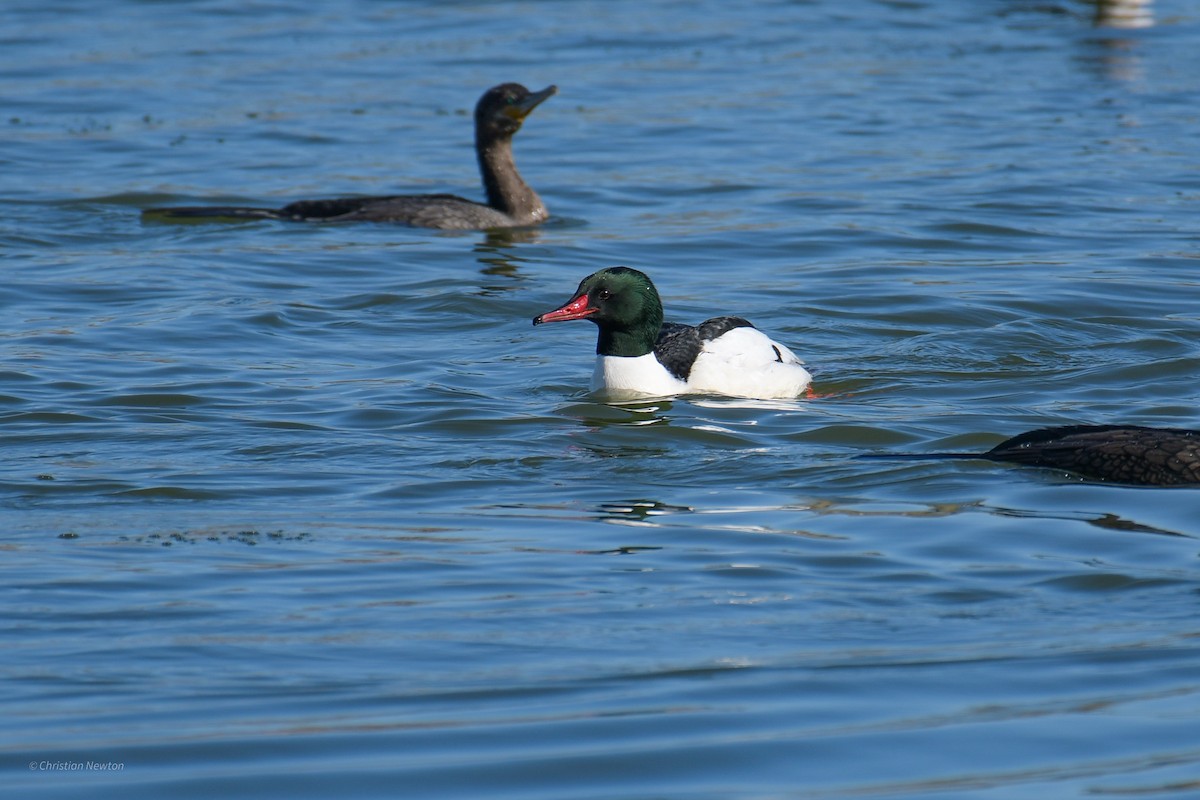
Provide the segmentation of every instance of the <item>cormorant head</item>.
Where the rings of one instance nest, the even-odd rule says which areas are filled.
[[[540,91],[532,92],[522,85],[515,83],[506,83],[491,88],[485,92],[476,105],[475,120],[477,136],[488,138],[510,137],[519,130],[524,119],[542,102],[557,93],[557,87],[552,85]]]

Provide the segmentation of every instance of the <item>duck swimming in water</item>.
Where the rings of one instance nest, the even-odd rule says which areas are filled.
[[[1099,481],[1146,486],[1177,486],[1200,485],[1200,430],[1118,425],[1070,425],[1030,431],[1004,441],[984,453],[898,454],[904,458],[942,458],[979,459],[1056,469]],[[871,454],[875,457],[891,458],[897,455]]]
[[[517,83],[506,83],[491,88],[484,93],[475,107],[475,147],[488,203],[483,204],[450,194],[406,195],[340,198],[294,202],[277,209],[250,207],[173,207],[146,210],[143,216],[161,220],[211,218],[264,219],[316,222],[375,221],[438,229],[474,229],[507,228],[536,225],[548,219],[549,214],[542,200],[518,173],[512,153],[512,138],[528,115],[541,103],[558,92],[555,85],[534,93]]]
[[[533,318],[533,325],[584,318],[598,325],[597,356],[591,389],[618,396],[663,397],[689,393],[705,393],[756,399],[795,398],[806,392],[812,377],[792,351],[763,334],[744,318],[729,316],[717,317],[695,326],[664,322],[661,298],[647,275],[630,267],[619,266],[603,269],[584,279],[571,299],[561,307]]]

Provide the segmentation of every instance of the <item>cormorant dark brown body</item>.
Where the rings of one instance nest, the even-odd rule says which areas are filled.
[[[1095,426],[1078,425],[1036,430],[1008,439],[987,452],[983,457],[993,460],[1064,470],[1095,479],[1120,483],[1161,486],[1200,484],[1200,430],[1113,425]]]
[[[174,207],[145,210],[144,217],[157,220],[204,219],[267,219],[314,222],[377,221],[440,229],[475,229],[506,228],[536,225],[548,219],[549,214],[540,196],[520,178],[512,153],[512,137],[519,130],[524,119],[535,107],[558,91],[554,85],[535,93],[518,84],[510,83],[490,88],[480,99],[475,110],[475,147],[487,200],[484,204],[449,194],[404,195],[323,199],[294,202],[278,209],[234,206]]]
[[[1093,480],[1133,485],[1156,486],[1200,486],[1200,430],[1119,425],[1073,425],[1034,430],[1010,438],[984,453],[953,453],[903,454],[904,458],[939,458],[980,459],[1062,470]],[[892,457],[881,453],[878,457]]]

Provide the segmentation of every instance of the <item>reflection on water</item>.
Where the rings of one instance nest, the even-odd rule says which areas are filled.
[[[1142,43],[1118,32],[1148,28],[1154,25],[1152,0],[1091,0],[1095,6],[1093,18],[1094,25],[1099,32],[1093,42],[1101,51],[1095,58],[1105,78],[1122,82],[1138,81],[1144,78],[1144,60],[1139,50]]]
[[[1008,519],[1032,519],[1079,522],[1105,530],[1193,539],[1193,534],[1144,523],[1109,512],[1075,511],[999,506],[980,501],[932,503],[883,503],[876,500],[868,501],[813,498],[786,505],[762,505],[719,503],[702,506],[689,506],[648,499],[601,502],[591,511],[595,518],[605,522],[644,527],[702,524],[706,529],[763,533],[782,533],[816,539],[847,538],[779,525],[764,525],[759,518],[767,515],[778,522],[784,515],[792,523],[816,517],[845,517],[885,521],[903,519],[940,519],[963,515],[983,514]],[[730,518],[729,524],[709,519],[699,524],[694,517],[710,518],[715,516]]]
[[[526,228],[500,228],[484,231],[484,245],[491,246],[498,248],[509,247],[515,244],[528,244],[538,240],[541,232],[539,228],[530,227]]]
[[[646,522],[649,517],[671,514],[695,512],[693,508],[685,506],[674,505],[652,500],[635,500],[626,502],[601,503],[597,509],[597,516],[601,519],[612,521],[622,521],[632,524],[638,524]]]
[[[568,405],[561,409],[560,413],[576,418],[584,425],[590,428],[597,429],[615,425],[626,426],[669,425],[671,421],[670,413],[672,404],[669,400],[642,401],[631,400],[623,403],[616,402],[606,403],[584,403]]]
[[[1125,29],[1144,28],[1153,26],[1154,22],[1153,7],[1153,0],[1089,0],[1095,5],[1094,16],[1094,24],[1098,27],[1121,28]]]

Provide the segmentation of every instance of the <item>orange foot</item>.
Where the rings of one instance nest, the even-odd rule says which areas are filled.
[[[833,392],[827,393],[819,393],[814,390],[810,384],[805,391],[804,398],[807,399],[812,400],[828,398],[836,396],[837,393]]]

